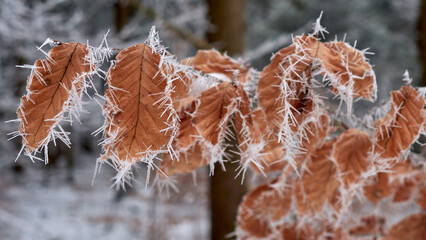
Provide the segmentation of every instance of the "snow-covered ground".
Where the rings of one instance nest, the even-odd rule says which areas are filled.
[[[113,175],[112,171],[105,165],[92,186],[92,179],[95,159],[88,158],[86,164],[75,166],[73,174],[74,180],[71,184],[67,182],[66,168],[59,164],[55,167],[44,166],[30,163],[25,159],[19,160],[24,169],[22,173],[14,173],[4,164],[0,171],[0,239],[29,240],[102,239],[192,239],[196,240],[207,239],[209,235],[208,193],[206,174],[198,174],[197,185],[194,185],[192,176],[182,176],[176,179],[176,184],[180,189],[179,193],[171,192],[169,196],[164,193],[145,189],[143,171],[139,173],[134,186],[126,192],[118,192],[110,188],[110,179]]]

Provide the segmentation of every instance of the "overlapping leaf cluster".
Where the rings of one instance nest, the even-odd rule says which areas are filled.
[[[238,174],[245,175],[248,168],[263,174],[279,172],[279,177],[247,194],[240,206],[236,233],[239,239],[340,239],[354,239],[359,235],[375,238],[383,235],[387,239],[399,239],[408,231],[413,235],[412,239],[424,239],[426,215],[422,212],[409,216],[394,226],[387,225],[386,211],[381,211],[379,206],[396,204],[415,205],[419,209],[426,209],[426,181],[422,163],[407,158],[410,147],[425,130],[424,96],[409,85],[391,93],[390,109],[385,116],[374,121],[358,124],[352,114],[352,102],[358,98],[374,101],[377,90],[374,73],[364,53],[341,41],[322,42],[318,36],[320,32],[294,37],[292,44],[274,54],[269,64],[260,73],[241,61],[233,59],[214,50],[199,51],[195,56],[179,61],[161,45],[154,29],[146,42],[132,46],[119,52],[106,75],[108,87],[105,93],[103,111],[105,122],[99,131],[103,134],[101,163],[108,162],[117,170],[116,184],[123,186],[132,179],[132,166],[139,162],[147,163],[149,171],[157,171],[158,182],[175,174],[187,173],[207,164],[213,172],[215,164],[227,161],[229,154],[227,143],[234,142],[238,147],[240,166]],[[30,157],[50,141],[59,138],[68,143],[64,130],[58,133],[54,130],[66,112],[79,107],[82,93],[86,85],[86,76],[98,71],[99,56],[84,44],[66,43],[51,49],[46,60],[37,60],[34,71],[28,79],[27,95],[22,98],[18,113],[21,124],[18,133],[23,139],[23,148]],[[340,118],[340,114],[324,103],[318,89],[331,85],[331,92],[347,106],[347,117],[355,121],[348,127]],[[370,202],[375,214],[363,215],[356,205],[365,202]]]

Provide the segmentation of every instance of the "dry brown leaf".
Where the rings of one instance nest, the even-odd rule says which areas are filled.
[[[401,202],[406,201],[410,199],[415,189],[416,185],[413,179],[406,179],[402,182],[404,183],[395,182],[392,184],[395,192],[394,195],[392,202]]]
[[[263,109],[258,107],[252,111],[253,123],[255,129],[260,132],[265,131],[268,129],[267,121],[266,120],[266,116],[263,110]]]
[[[412,164],[410,160],[405,161],[400,161],[394,164],[389,170],[389,172],[379,172],[375,177],[372,184],[364,187],[364,194],[368,200],[375,204],[376,204],[383,199],[393,194],[393,202],[399,202],[406,201],[410,199],[419,181],[418,177],[419,170]]]
[[[424,177],[422,182],[420,182],[418,187],[419,189],[419,196],[417,201],[420,207],[424,210],[426,210],[426,178]]]
[[[276,136],[272,135],[269,135],[266,140],[266,144],[261,152],[260,151],[262,160],[260,163],[263,168],[261,172],[257,166],[252,165],[252,169],[259,173],[264,172],[262,173],[267,173],[277,171],[282,171],[283,169],[287,164],[287,162],[283,160],[284,155],[285,151],[282,149],[281,145],[278,141]]]
[[[392,186],[394,192],[393,202],[401,202],[409,200],[418,186],[419,182],[422,180],[418,177],[422,175],[422,174],[418,167],[414,165],[410,159],[403,161],[398,161],[390,170],[389,176],[390,180],[391,188]]]
[[[262,159],[259,163],[263,170],[258,169],[260,168],[254,164],[251,165],[252,169],[258,173],[265,173],[277,171],[281,171],[286,164],[286,162],[281,160],[283,157],[284,152],[281,148],[281,144],[277,142],[277,137],[273,134],[268,134],[269,130],[266,119],[265,112],[261,108],[257,108],[252,111],[253,125],[255,136],[262,137],[265,142],[265,146],[263,148],[260,152],[261,159]]]
[[[311,214],[321,210],[324,204],[328,201],[330,202],[335,196],[339,183],[335,164],[330,159],[330,157],[335,140],[327,142],[324,145],[316,150],[311,156],[311,160],[307,164],[308,171],[303,172],[300,180],[296,186],[296,197],[298,206],[297,208],[299,215]]]
[[[323,222],[320,226],[314,226],[306,224],[302,225],[297,223],[290,224],[286,223],[279,227],[281,231],[281,236],[274,239],[281,240],[285,239],[306,240],[315,240],[319,239],[324,240],[349,240],[350,238],[347,232],[343,228],[339,227],[337,228],[327,222]]]
[[[107,82],[109,86],[106,92],[107,101],[104,107],[106,114],[107,123],[106,130],[106,143],[104,146],[104,150],[106,157],[116,156],[122,161],[128,161],[132,162],[141,160],[147,151],[157,151],[161,149],[170,142],[171,136],[171,131],[166,132],[163,130],[169,127],[170,115],[170,110],[166,109],[166,105],[171,103],[166,100],[165,105],[160,105],[158,101],[163,97],[165,88],[167,83],[159,72],[158,66],[160,62],[161,56],[150,47],[144,44],[137,44],[121,51],[116,57],[117,63],[109,70]]]
[[[172,160],[168,154],[164,155],[163,159],[159,167],[162,172],[168,176],[171,176],[175,174],[182,174],[191,172],[200,167],[207,165],[208,161],[203,157],[202,151],[202,147],[200,143],[196,143],[183,152],[178,152],[178,159],[174,159]]]
[[[235,99],[237,96],[236,89],[230,82],[223,82],[216,86],[211,88],[203,92],[200,97],[200,104],[193,120],[195,126],[202,137],[209,143],[213,145],[219,144],[222,142],[223,134],[227,126],[227,124],[230,118],[231,109],[237,105]]]
[[[260,153],[262,159],[260,163],[262,170],[260,170],[257,165],[251,164],[252,169],[258,173],[267,173],[277,171],[281,171],[287,163],[282,160],[284,156],[284,152],[275,134],[268,134],[269,129],[264,111],[260,108],[256,108],[252,113],[253,119],[253,125],[256,132],[258,132],[257,135],[264,137],[265,145]]]
[[[353,78],[353,90],[354,97],[362,97],[369,100],[373,99],[375,95],[376,87],[374,72],[371,65],[367,61],[361,52],[353,47],[343,42],[333,41],[335,42],[321,43],[316,57],[321,61],[321,65],[327,73],[333,75],[334,77],[338,77],[338,84],[331,82],[334,92],[340,85],[345,86],[349,86],[350,78]]]
[[[303,38],[295,38],[301,43],[306,54],[313,58],[320,60],[322,74],[327,75],[327,77],[337,78],[337,82],[333,80],[331,83],[333,91],[338,93],[337,89],[341,86],[349,86],[352,77],[353,87],[352,91],[355,97],[362,97],[371,101],[375,95],[375,79],[374,72],[371,65],[367,61],[362,52],[343,42],[334,41],[326,43],[322,43],[315,38],[310,36],[307,39]]]
[[[302,151],[296,155],[296,163],[299,168],[304,160],[308,158],[315,150],[323,144],[328,133],[329,129],[329,119],[325,112],[322,112],[319,118],[319,122],[312,121],[307,123],[306,128],[308,129],[306,132],[307,136],[301,140],[301,146]],[[278,137],[274,134],[268,134],[264,136],[266,143],[261,153],[262,160],[260,163],[263,169],[261,172],[257,166],[252,165],[252,169],[259,173],[265,173],[277,171],[281,171],[287,164],[287,162],[283,160],[286,150],[282,143],[278,143]],[[256,129],[261,132],[269,132],[263,111],[258,107],[253,113],[255,125]]]
[[[193,66],[197,70],[204,72],[202,73],[213,74],[222,74],[226,76],[231,81],[234,77],[235,71],[238,71],[237,80],[243,84],[249,81],[248,77],[249,73],[249,69],[243,66],[234,60],[227,56],[224,56],[217,51],[213,49],[214,50],[199,50],[195,56],[190,58],[184,59],[182,62],[187,65]]]
[[[163,71],[163,74],[169,74],[170,74],[173,79],[172,84],[172,90],[170,96],[173,102],[174,108],[178,111],[179,111],[189,103],[193,100],[194,100],[193,97],[189,96],[190,85],[192,84],[192,79],[186,73],[182,71],[172,72],[170,71],[167,73],[167,71]]]
[[[240,144],[249,140],[257,143],[262,140],[262,132],[255,125],[253,112],[251,111],[250,104],[251,103],[248,95],[241,85],[238,85],[236,90],[238,95],[241,99],[237,107],[237,111],[235,115],[235,125],[237,137]]]
[[[305,83],[301,79],[304,75],[308,80],[312,72],[309,66],[312,64],[312,59],[305,58],[303,53],[296,53],[296,47],[293,45],[282,49],[273,56],[271,63],[262,70],[257,91],[259,99],[259,105],[265,112],[267,121],[268,121],[273,129],[272,125],[277,122],[279,123],[283,121],[282,117],[277,113],[284,108],[284,101],[280,100],[282,93],[279,87],[282,81],[286,81],[290,87],[289,91],[294,91],[295,96],[291,96],[287,101],[292,107],[291,107],[293,115],[297,116],[306,114],[304,110],[305,107],[312,104],[310,100],[306,98],[307,94],[305,87]],[[298,123],[293,123],[297,127]],[[302,36],[302,38],[306,38],[306,36]]]
[[[275,180],[270,183],[259,186],[245,196],[239,207],[237,221],[238,232],[242,231],[249,236],[260,238],[265,237],[271,234],[273,230],[273,223],[278,221],[286,215],[290,209],[291,205],[291,198],[290,189],[275,188],[270,185],[273,184],[278,180]]]
[[[376,204],[381,200],[389,196],[393,193],[393,191],[389,183],[389,178],[388,174],[383,172],[379,172],[375,178],[373,184],[365,186],[364,189],[364,194],[367,199],[374,204]]]
[[[35,62],[34,67],[36,72],[29,77],[27,83],[27,89],[29,93],[21,98],[21,104],[17,111],[18,117],[21,121],[19,128],[20,133],[23,138],[23,144],[28,152],[31,153],[47,143],[53,127],[60,121],[64,110],[72,103],[68,102],[72,92],[77,96],[71,96],[81,98],[82,91],[84,86],[84,77],[81,75],[87,75],[91,70],[92,66],[85,60],[88,50],[86,44],[76,43],[64,43],[50,50],[48,54],[53,62],[46,59],[40,59]]]
[[[360,236],[373,235],[373,236],[378,235],[383,235],[384,233],[384,228],[386,221],[385,217],[380,217],[373,215],[369,216],[367,216],[362,218],[360,224],[350,229],[349,232],[352,235],[356,236]]]
[[[294,240],[292,239],[299,240],[308,240],[317,239],[317,233],[307,225],[301,226],[303,227],[298,227],[296,223],[292,224],[287,223],[280,226],[281,236],[278,237],[280,238],[276,238],[276,240],[281,239],[289,239]]]
[[[422,240],[426,239],[426,213],[418,213],[407,217],[394,225],[391,228],[386,235],[382,240]]]
[[[302,159],[307,159],[311,154],[315,152],[315,150],[323,144],[329,132],[329,118],[326,112],[323,110],[318,118],[319,122],[311,121],[307,123],[306,129],[307,136],[301,139],[301,147],[303,150],[297,157],[297,162],[300,163],[302,162]]]
[[[407,150],[410,146],[417,138],[424,122],[423,109],[425,102],[423,98],[415,89],[410,86],[403,86],[400,90],[391,92],[392,101],[390,110],[385,117],[377,120],[374,124],[376,128],[375,133],[375,153],[379,154],[382,158],[397,158],[403,151]]]
[[[369,155],[372,147],[372,140],[371,142],[370,137],[367,133],[354,129],[348,129],[338,137],[333,150],[333,157],[336,163],[340,178],[342,179],[345,188],[348,188],[350,185],[358,183],[363,172],[367,171],[368,167],[370,163]]]
[[[336,227],[335,224],[333,224],[329,222],[325,221],[327,222],[323,222],[322,231],[318,239],[331,240],[352,240],[352,239],[349,235],[348,231],[342,227]]]
[[[185,149],[193,145],[197,141],[199,134],[196,128],[193,123],[193,114],[195,113],[197,106],[196,101],[193,101],[188,105],[184,108],[178,114],[180,121],[179,127],[178,134],[175,139],[177,148],[181,149]]]

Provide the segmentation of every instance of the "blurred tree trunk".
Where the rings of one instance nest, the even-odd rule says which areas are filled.
[[[136,12],[138,8],[137,2],[131,1],[130,3],[129,1],[117,0],[114,5],[115,20],[115,24],[116,32],[120,32],[122,29],[129,21],[134,15]]]
[[[244,50],[244,0],[207,0],[209,10],[208,15],[210,22],[213,26],[209,30],[207,34],[208,41],[212,43],[216,43],[216,47],[221,51],[226,51],[230,56],[241,55]]]
[[[422,78],[420,83],[422,86],[426,86],[426,0],[421,0],[420,5],[420,11],[418,20],[417,24],[418,36],[418,44],[420,61],[422,66]]]
[[[210,179],[210,194],[211,216],[211,240],[225,239],[225,235],[235,231],[235,224],[238,207],[246,190],[239,180],[234,179],[235,175],[235,171],[238,164],[228,162],[224,164],[226,172],[217,163],[214,174]],[[209,11],[209,17],[213,28],[206,34],[209,42],[214,43],[218,50],[225,52],[232,56],[241,55],[244,50],[244,0],[207,0]],[[232,146],[227,150],[228,154],[233,150],[237,151],[237,140],[232,140],[228,142]],[[238,154],[230,154],[232,162],[239,159]]]

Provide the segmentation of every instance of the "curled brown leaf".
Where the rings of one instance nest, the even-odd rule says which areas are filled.
[[[385,117],[377,120],[374,124],[375,128],[375,153],[379,154],[382,158],[398,158],[401,153],[409,148],[410,146],[417,138],[423,125],[425,119],[423,109],[425,102],[424,98],[411,86],[403,86],[400,90],[391,92],[392,101],[391,104],[391,108]]]
[[[249,76],[249,68],[243,66],[239,63],[228,56],[224,56],[217,51],[213,49],[214,50],[199,50],[195,56],[190,58],[185,59],[182,61],[184,64],[193,66],[195,69],[208,74],[221,74],[225,76],[230,80],[231,80],[236,76],[239,82],[244,83],[250,81]]]

